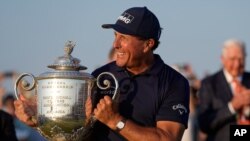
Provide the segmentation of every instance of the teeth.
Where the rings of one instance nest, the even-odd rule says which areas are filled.
[[[125,54],[126,53],[117,52],[117,55],[121,56]]]

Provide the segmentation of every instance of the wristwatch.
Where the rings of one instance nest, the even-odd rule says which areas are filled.
[[[126,120],[128,120],[126,118],[122,118],[116,125],[116,131],[118,132],[122,130],[124,128],[126,124]]]

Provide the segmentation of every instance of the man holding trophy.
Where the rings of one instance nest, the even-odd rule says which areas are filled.
[[[157,17],[149,10],[145,7],[134,7],[128,9],[119,16],[115,24],[105,24],[101,27],[114,29],[115,38],[113,44],[117,55],[116,60],[105,65],[94,71],[92,74],[96,79],[102,72],[110,72],[115,76],[119,84],[118,96],[113,99],[109,95],[115,92],[104,91],[98,88],[90,98],[89,96],[85,104],[86,121],[92,126],[92,140],[99,141],[141,140],[164,141],[170,140],[173,141],[181,141],[184,131],[187,126],[189,111],[189,88],[188,81],[180,74],[163,62],[159,55],[153,53],[158,46],[161,33],[161,28]],[[32,117],[35,113],[24,101],[18,100],[15,102],[16,114],[20,120],[30,125],[35,126],[36,124]]]

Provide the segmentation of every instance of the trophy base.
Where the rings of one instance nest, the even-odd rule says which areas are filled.
[[[63,119],[49,120],[47,118],[46,122],[44,122],[37,128],[38,132],[48,140],[51,141],[78,141],[82,140],[82,135],[85,130],[84,126],[83,128],[84,122],[84,120],[66,119],[68,120]]]

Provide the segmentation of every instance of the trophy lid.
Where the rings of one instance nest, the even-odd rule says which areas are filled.
[[[73,41],[70,41],[66,42],[64,50],[65,51],[65,55],[58,57],[54,62],[54,64],[50,65],[48,65],[48,68],[51,68],[57,70],[70,70],[75,71],[84,70],[88,68],[84,66],[81,66],[80,64],[80,60],[77,58],[72,57],[71,54],[75,46],[75,43],[71,42]]]

